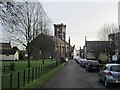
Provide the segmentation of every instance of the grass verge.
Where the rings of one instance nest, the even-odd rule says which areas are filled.
[[[20,90],[22,90],[24,87],[24,89],[27,88],[25,89],[32,88],[36,88],[34,89],[40,88],[49,80],[51,80],[49,79],[58,73],[58,71],[59,71],[64,67],[65,63],[64,63],[60,65],[54,69],[47,73],[45,75],[34,81],[29,84],[28,84],[23,87],[22,86]]]
[[[2,62],[2,67],[6,66],[10,66],[11,63],[14,63],[15,64],[14,69],[15,70],[10,70],[10,68],[6,68],[6,69],[2,74],[4,75],[17,72],[21,70],[28,69],[27,65],[28,63],[29,62],[24,60],[22,61],[0,61],[1,64]],[[42,65],[43,60],[37,60],[39,61],[32,60],[31,62],[30,60],[31,66],[31,68]],[[55,63],[55,60],[53,59],[44,59],[44,63],[45,65],[48,64]]]

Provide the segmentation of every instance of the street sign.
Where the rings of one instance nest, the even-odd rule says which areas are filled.
[[[28,57],[28,54],[25,54],[25,57]]]
[[[112,58],[113,61],[117,61],[117,55],[113,55]]]

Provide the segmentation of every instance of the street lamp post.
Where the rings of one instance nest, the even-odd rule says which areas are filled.
[[[43,53],[41,50],[39,53],[41,56],[42,58],[42,62],[44,66],[44,64]]]
[[[44,61],[43,52],[42,50],[42,54],[43,64],[44,66]]]

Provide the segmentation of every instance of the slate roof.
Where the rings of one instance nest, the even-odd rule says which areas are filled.
[[[14,55],[15,54],[17,50],[13,49],[9,49],[11,50],[2,50],[2,52],[0,52],[0,54],[10,54]]]
[[[54,36],[47,35],[43,34],[39,34],[39,36],[37,38],[41,37],[46,38],[48,38],[55,43],[56,43],[56,37]],[[69,45],[69,43],[57,37],[57,43],[60,44],[64,44],[62,45],[66,44]],[[72,46],[71,45],[71,47],[72,47]]]
[[[0,49],[0,54],[13,54],[11,55],[15,54],[18,49],[17,47],[13,47],[12,49],[10,43],[0,43],[1,51]]]
[[[87,51],[95,51],[102,52],[106,49],[105,48],[109,46],[109,41],[86,41],[87,49]]]
[[[0,47],[4,48],[4,47],[8,48],[12,48],[11,47],[10,43],[0,43]]]

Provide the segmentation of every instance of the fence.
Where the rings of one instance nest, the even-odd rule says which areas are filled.
[[[27,69],[20,71],[19,71],[15,73],[9,74],[2,76],[2,89],[6,88],[10,88],[8,89],[12,90],[12,88],[17,88],[19,90],[19,88],[26,85],[27,84],[28,84],[33,81],[42,76],[51,70],[54,69],[54,68],[62,63],[60,60],[59,63],[58,61],[56,66],[56,63],[48,64],[39,66],[32,68]]]

